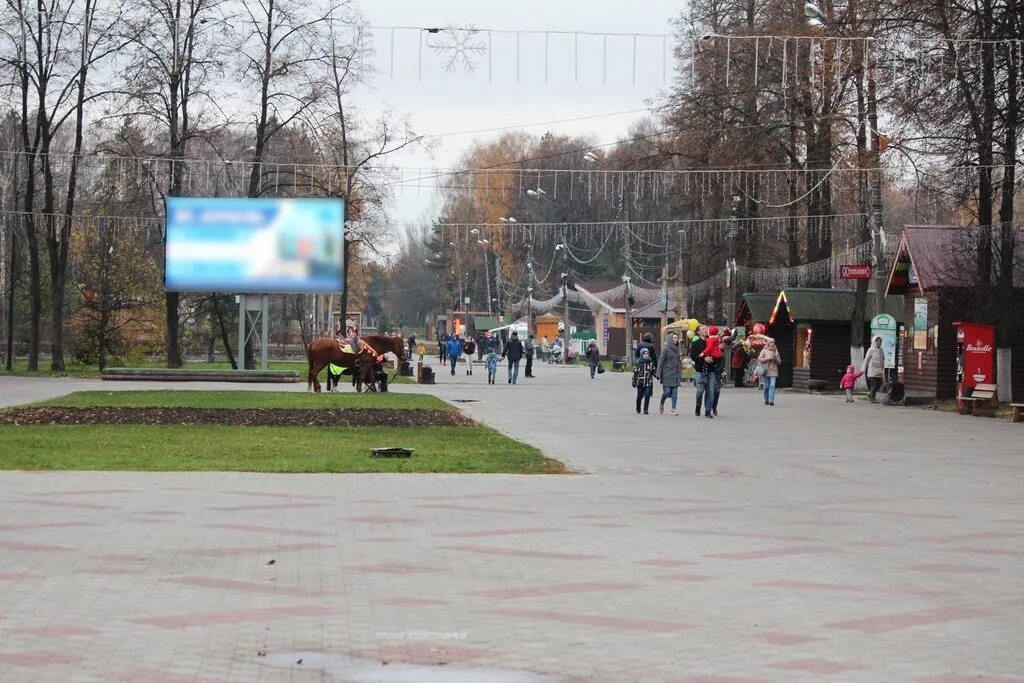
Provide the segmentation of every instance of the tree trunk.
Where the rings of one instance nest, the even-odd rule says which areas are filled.
[[[343,335],[347,334],[346,324],[347,316],[348,292],[348,277],[350,262],[350,253],[351,255],[350,241],[346,238],[343,244],[343,288],[339,298],[339,324]]]
[[[232,369],[237,370],[238,366],[232,350],[228,333],[224,320],[220,306],[218,295],[214,293],[213,298],[214,313],[217,319],[220,330],[221,338],[225,349],[226,355],[231,365]]]

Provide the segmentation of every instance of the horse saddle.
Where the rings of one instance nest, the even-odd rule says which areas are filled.
[[[353,347],[347,342],[338,342],[338,347],[341,352],[354,355],[358,355],[358,351],[353,349]]]

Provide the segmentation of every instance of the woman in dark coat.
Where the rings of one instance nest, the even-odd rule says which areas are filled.
[[[677,409],[678,389],[681,383],[681,361],[677,335],[673,333],[668,336],[660,358],[659,374],[663,389],[659,407],[659,412],[664,413],[666,399],[671,398],[671,415],[678,415]]]
[[[590,340],[586,353],[587,360],[591,378],[593,379],[600,364],[600,352],[595,342]]]

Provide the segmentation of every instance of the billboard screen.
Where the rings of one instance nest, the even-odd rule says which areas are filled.
[[[343,288],[343,255],[344,205],[341,199],[249,199],[170,197],[166,203],[165,284],[167,291],[191,292],[265,293],[340,292]]]

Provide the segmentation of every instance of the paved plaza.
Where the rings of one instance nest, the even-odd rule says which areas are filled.
[[[0,472],[0,681],[266,682],[606,682],[901,681],[936,683],[1008,683],[1024,679],[1024,425],[917,409],[845,404],[841,397],[780,393],[775,407],[765,407],[756,390],[725,390],[719,419],[694,418],[691,390],[685,388],[680,415],[634,415],[628,375],[607,374],[592,381],[583,369],[538,367],[538,379],[487,387],[484,374],[441,376],[436,387],[397,386],[397,391],[427,391],[458,403],[466,413],[567,463],[577,473],[559,476],[461,475],[274,475],[239,473]],[[150,384],[1,377],[0,404],[21,403],[81,389],[157,388]],[[241,389],[304,390],[305,385]]]

